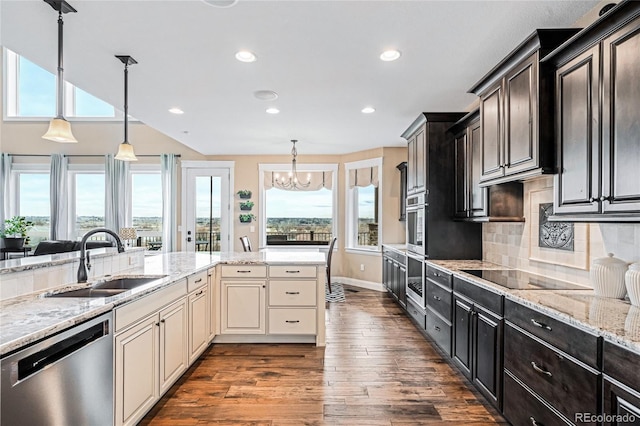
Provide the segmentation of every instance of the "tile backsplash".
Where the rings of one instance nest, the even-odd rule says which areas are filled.
[[[77,282],[77,273],[79,265],[79,259],[71,260],[67,263],[15,272],[0,274],[0,301],[32,293],[36,293],[64,285],[72,284]],[[89,281],[103,275],[140,272],[144,265],[144,250],[138,250],[124,253],[102,254],[91,259],[92,268],[87,272]]]
[[[538,224],[534,215],[538,213],[538,201],[551,201],[553,186],[553,177],[545,177],[524,183],[524,223],[483,223],[483,260],[547,276],[591,286],[589,275],[590,266],[593,260],[611,253],[627,262],[640,262],[640,224],[620,224],[606,223],[576,224],[575,229],[576,237],[574,251],[569,253],[553,249],[538,249],[537,229],[531,229],[532,223]]]

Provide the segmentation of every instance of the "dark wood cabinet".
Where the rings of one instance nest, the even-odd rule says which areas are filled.
[[[425,191],[425,187],[426,153],[425,149],[426,137],[426,126],[420,126],[415,131],[415,133],[408,137],[408,151],[407,174],[407,193],[408,195]]]
[[[502,407],[502,351],[503,339],[502,296],[481,288],[470,282],[454,276],[453,311],[453,335],[452,356],[454,361],[460,369],[486,397],[490,402],[498,407]]]
[[[400,212],[399,217],[399,221],[406,221],[406,207],[407,185],[407,162],[402,162],[396,166],[400,173],[400,201],[399,210]]]
[[[580,32],[569,42],[549,55],[543,62],[554,68],[556,85],[555,106],[557,112],[556,129],[558,174],[555,179],[554,220],[640,222],[640,179],[636,171],[640,160],[640,78],[640,2],[626,1],[620,3],[589,27]]]
[[[608,421],[603,422],[604,425],[627,425],[640,426],[640,393],[614,380],[610,379],[605,376],[603,388],[604,398],[604,414],[608,415]]]
[[[579,29],[540,29],[535,31],[475,85],[469,91],[480,96],[481,158],[481,185],[487,186],[496,183],[510,182],[555,171],[553,135],[553,70],[546,66],[541,66],[540,59],[546,54],[574,35]]]
[[[406,307],[406,255],[398,251],[387,248],[383,246],[382,269],[383,285],[399,304],[404,308]]]
[[[452,316],[452,274],[428,264],[425,266],[425,290],[426,316],[426,332],[441,349],[445,352],[447,356],[451,356]]]
[[[640,372],[637,367],[640,363],[640,355],[618,345],[606,341],[603,347],[603,371],[604,375],[603,396],[603,410],[604,414],[622,417],[612,419],[603,424],[610,425],[626,424],[633,425],[640,425]]]

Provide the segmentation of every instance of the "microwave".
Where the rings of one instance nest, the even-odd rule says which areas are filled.
[[[406,232],[407,250],[412,253],[424,256],[426,255],[426,243],[427,231],[426,226],[427,210],[427,206],[424,202],[424,194],[407,197],[406,208]]]

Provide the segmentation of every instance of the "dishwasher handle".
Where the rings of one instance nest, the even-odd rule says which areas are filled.
[[[104,320],[69,337],[17,361],[17,381],[23,380],[52,364],[66,357],[97,340],[109,334],[109,320]]]

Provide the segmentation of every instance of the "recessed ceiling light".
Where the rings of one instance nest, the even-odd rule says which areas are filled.
[[[274,100],[278,98],[278,94],[276,92],[269,90],[259,90],[254,92],[254,97],[255,97],[260,100],[270,101]]]
[[[238,0],[202,0],[207,4],[215,7],[222,8],[227,8],[233,6],[237,3]]]
[[[256,58],[255,54],[249,51],[244,50],[242,51],[238,51],[235,56],[237,60],[238,60],[242,62],[252,62],[256,61],[257,58]]]
[[[383,61],[394,61],[398,59],[401,55],[400,51],[396,50],[388,50],[384,52],[380,55],[380,59]]]
[[[274,107],[273,107],[266,109],[266,111],[269,114],[277,114],[281,111],[280,110]]]
[[[361,112],[365,114],[369,114],[375,112],[375,108],[371,107],[366,107],[362,109]]]
[[[175,107],[173,107],[168,110],[171,113],[181,115],[179,114],[184,114],[184,111],[179,108]]]

